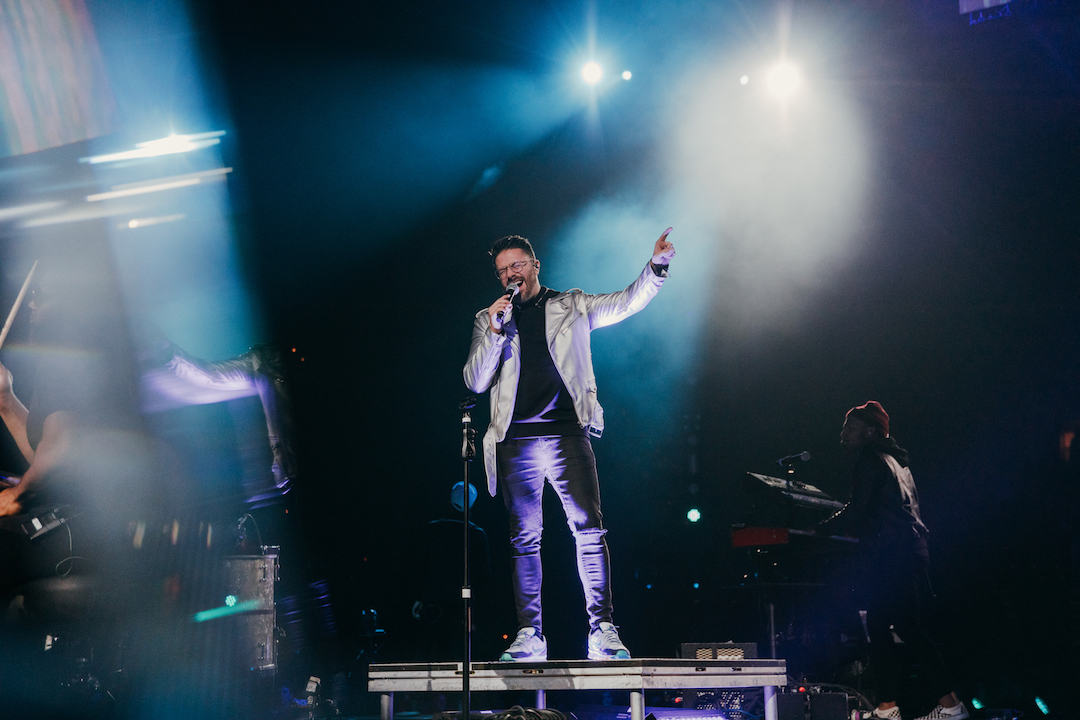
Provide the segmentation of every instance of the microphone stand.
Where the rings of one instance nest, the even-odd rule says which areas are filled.
[[[471,633],[472,629],[471,614],[470,559],[470,496],[470,465],[476,454],[475,440],[477,432],[472,426],[471,411],[476,406],[476,396],[471,396],[460,402],[459,407],[462,411],[462,454],[464,475],[463,496],[463,546],[464,550],[463,563],[464,571],[462,588],[464,631],[464,657],[462,666],[463,720],[470,720],[471,704],[470,678],[471,672]]]

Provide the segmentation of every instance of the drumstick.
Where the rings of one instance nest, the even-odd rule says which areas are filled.
[[[35,261],[19,293],[4,325],[2,330],[0,330],[0,346],[1,348],[8,334],[35,273],[38,261]]]

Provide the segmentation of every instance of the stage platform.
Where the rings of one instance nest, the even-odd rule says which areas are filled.
[[[645,658],[639,659],[600,661],[574,660],[563,661],[471,663],[470,692],[516,690],[537,691],[537,708],[545,708],[545,693],[550,690],[624,690],[630,693],[631,720],[644,720],[644,690],[669,689],[765,688],[765,720],[777,720],[776,688],[786,686],[786,661],[781,659],[710,660]],[[369,666],[368,690],[381,694],[381,720],[393,720],[393,693],[398,692],[462,692],[462,663],[373,664]]]

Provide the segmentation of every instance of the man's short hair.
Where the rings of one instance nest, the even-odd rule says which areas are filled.
[[[511,235],[496,240],[489,251],[489,254],[494,261],[501,252],[510,249],[520,249],[527,253],[534,261],[537,257],[529,240],[523,237],[516,235]]]

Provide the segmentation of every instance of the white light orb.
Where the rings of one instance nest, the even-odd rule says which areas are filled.
[[[801,73],[797,66],[782,60],[769,70],[766,77],[766,83],[770,92],[780,99],[787,99],[791,97],[801,84]]]
[[[582,77],[587,84],[594,85],[602,79],[603,75],[603,69],[597,62],[587,62],[582,69]]]

